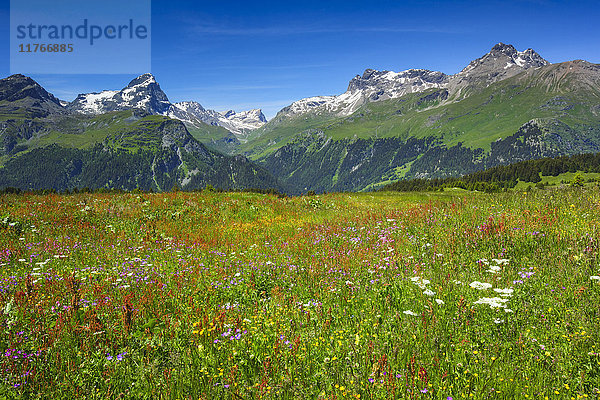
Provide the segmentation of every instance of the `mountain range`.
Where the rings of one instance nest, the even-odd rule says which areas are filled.
[[[366,103],[398,98],[411,93],[423,92],[429,89],[447,88],[453,93],[460,93],[462,89],[477,83],[489,84],[515,75],[527,69],[550,64],[531,49],[519,52],[512,46],[499,43],[489,53],[478,59],[473,61],[458,74],[449,76],[441,72],[422,69],[411,69],[399,72],[366,69],[362,75],[358,75],[350,81],[346,92],[337,96],[320,96],[303,99],[295,102],[281,111],[277,117],[283,119],[308,113],[328,114],[338,116],[347,116],[352,114]]]
[[[410,69],[399,72],[368,69],[351,79],[345,92],[335,96],[316,96],[299,100],[284,108],[268,122],[260,110],[219,112],[206,109],[194,101],[171,103],[152,74],[144,74],[133,80],[124,88],[80,95],[70,103],[60,101],[29,78],[18,75],[0,80],[0,129],[4,152],[0,156],[0,186],[18,183],[17,177],[2,179],[31,153],[46,151],[48,147],[86,151],[98,149],[130,158],[142,153],[153,161],[143,167],[153,175],[164,170],[164,184],[147,179],[145,185],[162,191],[171,183],[189,187],[209,183],[222,163],[229,163],[231,175],[214,184],[226,187],[278,187],[290,193],[314,191],[369,190],[399,179],[462,175],[490,167],[534,158],[600,151],[600,66],[580,60],[551,64],[532,49],[518,51],[511,45],[500,43],[454,75],[422,69]],[[154,154],[170,150],[173,163],[157,169]],[[198,152],[209,158],[201,165],[192,164]],[[236,168],[243,168],[243,182],[235,180]],[[80,177],[69,181],[71,185],[81,185]],[[208,170],[206,179],[198,180]]]
[[[161,191],[177,187],[189,189],[201,189],[209,185],[226,189],[242,189],[246,188],[281,189],[277,179],[263,168],[251,162],[244,155],[228,156],[209,149],[191,135],[183,122],[160,114],[169,110],[171,105],[151,75],[143,75],[133,81],[123,90],[109,95],[106,91],[94,96],[80,96],[73,102],[65,105],[31,78],[21,75],[13,75],[0,81],[0,187],[15,187],[23,190],[93,188],[139,189]]]
[[[342,95],[314,97],[300,100],[283,109],[268,123],[253,132],[239,150],[277,175],[289,191],[300,192],[310,189],[318,191],[366,190],[401,179],[456,176],[499,165],[535,158],[600,151],[600,66],[580,60],[551,64],[532,49],[518,51],[511,45],[498,43],[486,54],[470,63],[458,73],[449,75],[434,71],[411,69],[401,72],[367,70],[351,80],[346,91]]]
[[[66,105],[67,109],[85,114],[97,115],[111,111],[118,111],[139,108],[151,114],[164,115],[184,121],[190,127],[200,126],[204,123],[215,126],[221,126],[238,136],[242,137],[250,131],[259,128],[267,122],[265,117],[260,109],[245,111],[238,113],[232,110],[220,112],[203,108],[201,104],[191,101],[171,103],[166,95],[162,90],[153,75],[148,73],[140,76],[131,81],[126,87],[118,91],[107,90],[97,93],[79,94],[75,100]]]

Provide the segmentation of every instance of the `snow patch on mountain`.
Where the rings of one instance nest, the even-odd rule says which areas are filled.
[[[226,120],[221,120],[223,126],[227,128],[227,124],[231,132],[240,134],[257,129],[264,125],[268,121],[260,109],[253,109],[251,110],[244,111],[237,113],[232,110],[227,111],[224,113],[220,113]]]
[[[77,111],[87,114],[98,114],[103,112],[104,106],[106,100],[111,99],[119,92],[117,91],[106,90],[99,93],[80,94],[76,100],[80,109]]]
[[[382,71],[367,69],[362,76],[358,75],[350,81],[347,91],[337,96],[319,96],[302,99],[285,108],[281,112],[288,115],[297,115],[311,111],[331,113],[341,116],[349,115],[368,102],[397,98],[409,93],[419,92],[432,88],[441,88],[447,83],[448,77],[440,72],[421,69],[410,69],[402,72]]]

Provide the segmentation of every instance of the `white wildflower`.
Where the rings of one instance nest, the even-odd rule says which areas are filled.
[[[480,290],[486,290],[493,287],[492,286],[492,285],[488,283],[476,281],[470,283],[470,287]]]
[[[430,282],[430,281],[421,277],[413,277],[409,279],[414,283],[420,288],[422,289],[426,289],[426,284],[427,286]]]
[[[502,297],[508,297],[512,296],[514,289],[510,288],[503,289],[495,288],[496,289],[492,289],[497,293],[500,293]]]
[[[431,296],[431,297],[435,295],[436,293],[428,289],[423,292],[426,296]]]
[[[413,316],[417,316],[419,315],[410,310],[405,310],[407,311],[403,311],[404,314]]]
[[[494,323],[499,324],[504,323],[504,320],[500,319],[494,319]]]
[[[600,282],[600,276],[590,276],[590,279],[593,280],[599,280]]]
[[[481,298],[477,300],[474,304],[486,304],[490,306],[492,308],[503,308],[507,306],[504,303],[508,301],[508,299],[498,297],[494,297],[492,298]]]
[[[497,265],[490,265],[488,270],[486,271],[492,273],[494,273],[495,274],[500,272],[501,271],[501,267]]]
[[[440,299],[435,299],[435,300],[438,305],[442,305],[446,303],[442,300]]]

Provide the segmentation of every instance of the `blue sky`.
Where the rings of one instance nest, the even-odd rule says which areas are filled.
[[[470,61],[486,53],[497,42],[511,43],[520,51],[531,47],[552,63],[580,58],[600,64],[600,5],[591,1],[570,2],[537,0],[521,1],[336,1],[268,2],[264,1],[222,2],[154,0],[152,4],[152,72],[171,101],[196,100],[206,107],[218,110],[261,108],[269,118],[283,107],[300,98],[345,92],[349,79],[369,68],[399,71],[410,68],[426,68],[451,74],[459,71]],[[135,75],[32,75],[46,89],[65,100],[72,100],[78,93],[123,88]],[[2,0],[0,11],[0,50],[5,56],[0,59],[0,76],[9,76],[9,1]]]

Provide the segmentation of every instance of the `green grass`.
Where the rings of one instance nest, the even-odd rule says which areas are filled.
[[[293,140],[295,135],[305,132],[309,132],[320,129],[328,122],[333,122],[337,119],[330,115],[314,115],[308,114],[295,117],[288,120],[282,120],[281,122],[273,121],[269,124],[252,132],[252,136],[250,136],[248,141],[241,146],[242,152],[249,152],[252,158],[256,159],[264,157]]]
[[[400,167],[394,168],[394,170],[386,176],[383,176],[380,181],[375,184],[371,184],[365,187],[362,191],[367,191],[376,190],[381,187],[395,182],[400,179],[404,178],[406,174],[409,170],[414,161],[412,161],[407,163]]]

